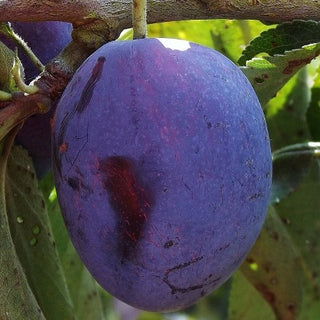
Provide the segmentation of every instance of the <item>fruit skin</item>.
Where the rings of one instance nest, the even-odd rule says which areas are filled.
[[[47,63],[59,53],[71,40],[72,24],[63,22],[50,21],[48,22],[13,22],[12,26],[16,32],[24,39],[43,64]],[[51,129],[50,122],[55,111],[55,105],[47,114],[38,114],[31,117],[26,121],[16,138],[16,142],[24,147],[29,153],[33,160],[38,178],[42,178],[51,168]],[[24,67],[26,84],[36,77],[40,72],[23,52],[19,47],[18,54]],[[9,47],[14,50],[16,46],[14,42],[7,39],[2,35],[0,35],[0,41],[4,42]]]
[[[189,42],[169,39],[144,39],[121,42],[112,42],[99,49],[84,62],[67,87],[58,105],[53,132],[53,166],[58,197],[66,225],[72,241],[85,265],[102,287],[121,300],[138,308],[153,311],[173,311],[189,306],[224,283],[239,266],[256,240],[264,220],[269,198],[271,181],[271,155],[268,135],[262,110],[251,85],[239,69],[229,60],[218,52]]]

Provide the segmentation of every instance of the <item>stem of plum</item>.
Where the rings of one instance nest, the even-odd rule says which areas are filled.
[[[147,0],[133,0],[132,9],[133,34],[133,39],[141,39],[146,38],[147,34]]]

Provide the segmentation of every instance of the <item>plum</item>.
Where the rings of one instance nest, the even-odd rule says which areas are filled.
[[[59,53],[71,40],[71,35],[72,25],[69,23],[53,21],[47,22],[13,22],[12,26],[16,32],[24,39],[43,64],[47,63]],[[25,123],[23,127],[18,134],[16,138],[16,142],[26,148],[33,160],[38,177],[41,178],[48,172],[51,167],[51,129],[50,122],[53,116],[55,107],[46,114],[38,114],[29,118]],[[19,48],[18,53],[24,67],[26,82],[33,80],[40,72],[35,66],[27,55]],[[13,50],[16,46],[16,43],[7,39],[1,34],[0,40]]]
[[[272,166],[269,138],[262,110],[253,88],[238,67],[217,51],[187,41],[167,39],[141,39],[139,40],[110,42],[93,53],[79,68],[63,94],[57,108],[53,130],[53,168],[58,197],[65,223],[72,241],[82,260],[96,280],[109,292],[124,302],[140,309],[165,312],[185,308],[223,284],[239,266],[256,240],[265,218],[270,192]]]
[[[15,32],[30,46],[32,50],[42,63],[46,64],[53,58],[71,41],[72,24],[64,22],[54,21],[45,21],[43,22],[12,22],[11,24]],[[18,48],[18,55],[24,67],[26,79],[26,82],[29,82],[35,78],[40,72],[34,64],[21,48]],[[9,48],[13,49],[17,46],[16,43],[2,35],[0,35],[0,41],[4,42]]]

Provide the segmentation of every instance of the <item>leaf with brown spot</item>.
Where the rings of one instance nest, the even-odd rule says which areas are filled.
[[[229,315],[228,320],[255,320],[259,319],[276,320],[275,314],[274,314],[272,309],[265,299],[259,293],[259,292],[241,272],[236,272],[232,278],[232,285],[229,298]]]
[[[286,52],[282,54],[260,58],[254,58],[246,63],[246,66],[241,68],[253,86],[262,105],[264,106],[270,99],[274,97],[277,93],[296,72],[309,63],[320,54],[320,43],[303,46],[302,48]]]
[[[319,318],[320,310],[320,240],[319,236],[320,232],[320,164],[319,158],[311,160],[311,165],[308,173],[301,185],[291,194],[274,207],[277,212],[284,223],[292,241],[301,254],[303,260],[304,270],[304,288],[303,305],[300,319],[304,320],[315,319]]]
[[[257,241],[240,269],[243,274],[256,289],[257,289],[272,308],[278,319],[287,320],[293,320],[297,319],[301,306],[303,290],[303,274],[300,256],[296,251],[288,234],[281,220],[277,215],[271,206],[268,212],[264,226]]]

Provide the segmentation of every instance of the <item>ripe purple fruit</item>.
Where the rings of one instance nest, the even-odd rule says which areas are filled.
[[[13,22],[12,26],[17,34],[18,33],[30,47],[43,64],[47,63],[59,53],[71,40],[71,34],[72,26],[70,23],[50,21],[48,22]],[[54,113],[54,107],[46,114],[38,114],[29,118],[25,123],[23,127],[18,134],[16,138],[16,142],[26,148],[32,158],[38,177],[41,178],[48,172],[51,167],[51,129],[50,122]],[[27,55],[19,47],[18,53],[24,67],[26,82],[33,80],[40,72],[35,66]],[[9,40],[0,34],[0,41],[4,42],[9,47],[14,50],[16,45],[13,41]]]
[[[254,91],[244,75],[232,62],[218,52],[189,42],[169,39],[144,39],[106,44],[87,59],[75,74],[65,91],[58,105],[53,133],[53,164],[58,197],[69,234],[84,263],[99,283],[109,292],[125,302],[139,308],[154,311],[169,311],[185,308],[211,292],[227,280],[244,259],[257,237],[264,220],[269,198],[271,179],[271,156],[268,135],[262,110]]]

